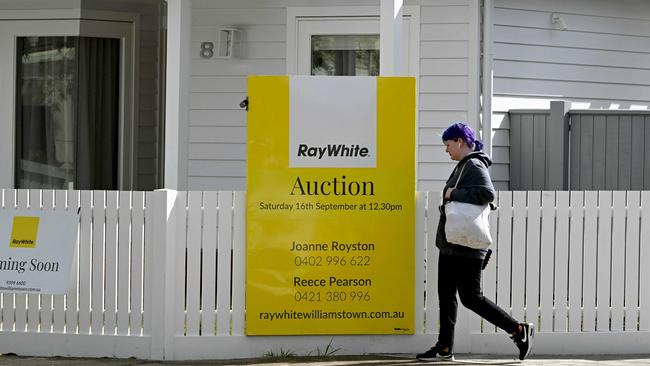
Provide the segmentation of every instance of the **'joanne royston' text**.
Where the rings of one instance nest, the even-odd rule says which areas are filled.
[[[291,246],[290,251],[329,251],[329,250],[348,253],[351,251],[375,251],[375,243],[363,243],[359,242],[355,243],[341,243],[337,241],[332,241],[330,245],[330,243],[298,243],[293,241]]]

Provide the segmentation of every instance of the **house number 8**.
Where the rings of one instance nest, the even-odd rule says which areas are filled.
[[[200,46],[201,50],[200,51],[200,56],[203,58],[212,58],[214,54],[214,43],[212,42],[202,42]]]

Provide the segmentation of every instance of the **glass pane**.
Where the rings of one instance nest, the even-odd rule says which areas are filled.
[[[313,35],[311,39],[311,75],[331,75],[354,76],[377,76],[379,73],[379,35]]]
[[[120,41],[116,39],[81,37],[18,37],[16,120],[16,188],[67,188],[71,185],[77,189],[117,189],[118,175],[118,165],[119,99]]]
[[[26,37],[18,39],[16,118],[16,188],[67,188],[68,182],[74,182],[75,171],[74,150],[74,132],[76,85],[75,79],[77,46],[76,37]]]

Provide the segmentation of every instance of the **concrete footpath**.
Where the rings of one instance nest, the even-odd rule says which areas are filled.
[[[185,366],[200,365],[255,365],[274,366],[287,365],[291,366],[306,365],[331,366],[364,365],[370,366],[381,365],[425,365],[430,363],[415,360],[411,354],[384,355],[346,356],[267,358],[226,360],[186,361],[169,361],[165,362],[130,359],[115,359],[101,358],[97,359],[52,357],[48,358],[5,355],[0,356],[0,366],[50,366],[77,365],[100,366],[171,365]],[[560,366],[569,365],[573,366],[600,365],[625,366],[640,365],[650,365],[650,354],[645,355],[561,356],[532,356],[524,362],[503,356],[465,354],[456,355],[456,362],[438,362],[437,365],[517,365],[536,366],[547,365]]]

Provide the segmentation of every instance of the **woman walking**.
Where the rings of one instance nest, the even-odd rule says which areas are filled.
[[[457,313],[457,292],[463,305],[488,321],[510,334],[519,351],[519,360],[525,360],[532,348],[534,328],[533,323],[520,323],[490,300],[483,296],[481,285],[481,275],[484,264],[487,264],[486,249],[476,249],[447,241],[445,233],[446,218],[443,205],[451,201],[455,201],[481,205],[487,205],[495,199],[495,191],[487,168],[492,164],[490,157],[482,151],[483,144],[475,138],[474,131],[464,123],[454,123],[446,129],[442,135],[442,140],[451,159],[458,162],[449,178],[443,191],[443,203],[436,238],[436,244],[440,251],[438,271],[438,293],[440,308],[440,331],[437,343],[427,351],[416,356],[419,360],[432,362],[453,360],[453,351],[454,331]]]

